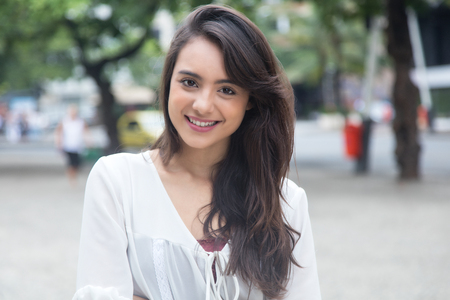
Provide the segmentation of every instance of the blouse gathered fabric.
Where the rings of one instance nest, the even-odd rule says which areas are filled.
[[[101,158],[94,166],[87,181],[81,234],[77,281],[77,290],[72,300],[132,300],[133,295],[152,300],[205,300],[237,299],[265,300],[263,293],[255,287],[251,288],[237,276],[223,275],[230,253],[230,245],[226,244],[221,251],[209,252],[204,250],[183,222],[166,191],[148,152],[137,154],[115,154]],[[305,191],[286,178],[283,189],[286,202],[281,201],[286,220],[294,229],[301,233],[301,237],[294,249],[294,256],[302,268],[293,266],[289,278],[287,300],[299,299],[310,300],[321,299],[318,280],[314,247]],[[214,263],[217,277],[215,280],[212,268]]]

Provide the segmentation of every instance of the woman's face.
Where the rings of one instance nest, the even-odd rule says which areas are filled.
[[[248,91],[232,83],[225,70],[223,55],[220,48],[203,37],[197,37],[188,42],[180,51],[171,78],[168,108],[169,115],[172,122],[183,142],[183,147],[188,147],[223,152],[228,146],[231,134],[235,132],[242,122],[245,113],[250,107]]]

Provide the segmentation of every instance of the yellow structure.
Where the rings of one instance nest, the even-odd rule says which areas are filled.
[[[164,126],[164,122],[163,113],[159,111],[130,111],[123,114],[118,120],[117,124],[119,140],[123,147],[137,147],[141,148],[152,144],[159,137],[163,130]]]

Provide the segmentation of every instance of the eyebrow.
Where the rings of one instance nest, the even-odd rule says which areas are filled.
[[[183,74],[191,76],[198,79],[199,80],[203,80],[203,78],[199,75],[195,73],[186,70],[182,70],[177,73],[182,74]],[[228,79],[222,79],[217,81],[216,80],[215,84],[221,84],[226,83],[235,85],[237,84]]]

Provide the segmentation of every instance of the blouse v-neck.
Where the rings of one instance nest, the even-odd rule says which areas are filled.
[[[210,247],[205,248],[203,244],[211,242],[208,240],[203,240],[205,239],[198,240],[195,238],[182,219],[178,212],[165,187],[160,175],[150,154],[150,149],[144,153],[146,157],[149,161],[153,172],[156,174],[157,182],[160,188],[163,192],[164,201],[166,202],[180,227],[186,234],[192,245],[195,245],[195,248],[199,248],[206,252],[213,252],[206,249],[210,249]],[[228,250],[228,243],[225,243],[225,245],[219,249],[213,251],[220,251]]]

